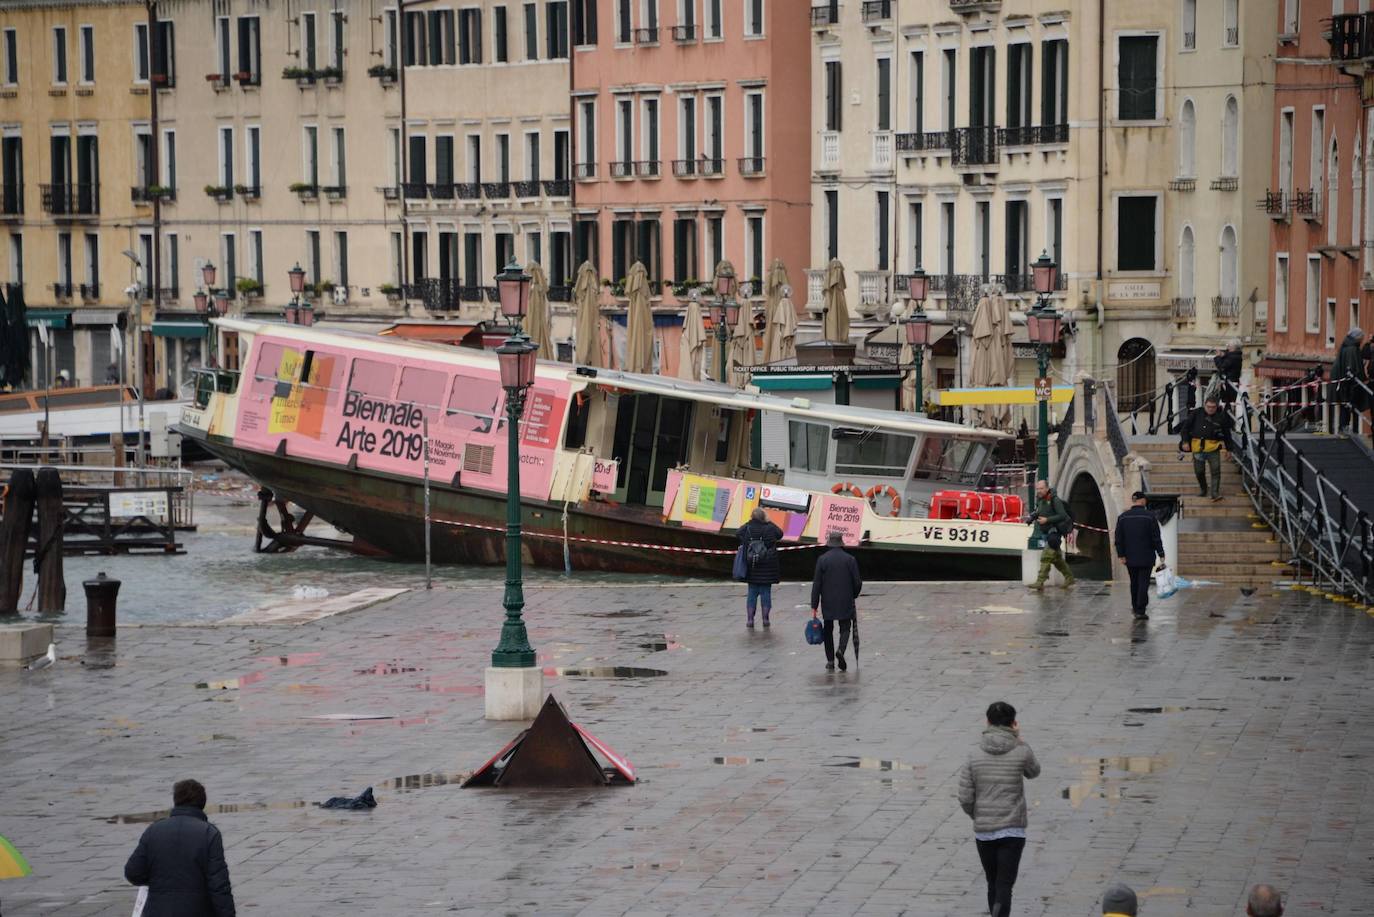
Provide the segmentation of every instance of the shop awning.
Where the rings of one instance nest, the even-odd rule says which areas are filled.
[[[72,310],[66,309],[40,309],[31,308],[26,310],[26,319],[29,327],[35,327],[42,325],[56,329],[66,329],[71,327]]]
[[[175,338],[203,338],[207,336],[209,328],[204,322],[192,321],[172,321],[153,321],[151,330],[153,335],[162,337]]]
[[[379,332],[380,336],[393,336],[408,340],[420,340],[459,346],[479,326],[475,323],[441,322],[432,323],[401,323],[395,324]]]
[[[933,397],[934,403],[942,407],[972,405],[1028,405],[1036,403],[1034,388],[1016,387],[992,387],[937,390]],[[1072,400],[1074,389],[1070,386],[1056,386],[1052,389],[1051,404],[1066,404]]]

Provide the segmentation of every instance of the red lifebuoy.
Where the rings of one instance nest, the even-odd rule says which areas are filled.
[[[874,512],[878,512],[876,501],[877,497],[884,494],[891,500],[892,505],[888,515],[894,517],[900,516],[901,498],[899,493],[890,485],[873,485],[864,495]]]
[[[862,499],[864,495],[862,490],[851,482],[836,483],[832,488],[832,494],[839,494],[846,493],[854,497]]]

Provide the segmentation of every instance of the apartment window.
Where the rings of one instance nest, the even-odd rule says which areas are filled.
[[[1048,242],[1047,249],[1050,256],[1062,272],[1064,261],[1062,241],[1063,237],[1063,198],[1053,197],[1047,200],[1048,209],[1047,216],[1047,230]]]
[[[427,19],[429,44],[428,51],[429,64],[434,66],[455,64],[455,56],[454,15],[451,9],[428,10],[426,14]],[[481,46],[482,39],[481,10],[470,9],[463,12],[471,13],[469,28],[469,38],[475,42],[475,56],[471,63],[482,63]]]
[[[761,168],[765,154],[765,102],[763,92],[751,92],[745,95],[746,123],[746,156],[754,160],[754,167]]]
[[[1333,298],[1326,301],[1325,330],[1325,346],[1329,349],[1334,349],[1337,337],[1336,332],[1336,319],[1337,301]]]
[[[908,230],[910,250],[912,254],[911,266],[912,270],[923,267],[924,263],[923,254],[923,205],[919,202],[909,202],[908,207]]]
[[[1118,41],[1118,119],[1124,121],[1152,121],[1158,118],[1158,35],[1143,36],[1119,36]]]
[[[141,125],[134,128],[136,178],[140,187],[146,188],[157,183],[152,169],[154,156],[153,151],[153,137],[150,129],[145,125]]]
[[[749,37],[761,37],[764,33],[764,0],[745,0],[746,8],[745,35]]]
[[[660,149],[659,138],[660,134],[659,113],[660,102],[658,98],[646,98],[643,100],[642,117],[643,142],[642,151],[643,158],[653,170],[652,174],[657,174],[660,160]]]
[[[617,161],[621,163],[628,163],[634,161],[633,146],[633,103],[631,99],[622,98],[617,101],[617,146],[618,152]]]
[[[428,138],[424,135],[412,135],[407,138],[408,153],[407,164],[407,182],[412,186],[425,185],[427,181],[427,150]],[[408,191],[407,196],[413,196]]]
[[[346,153],[345,130],[342,126],[331,128],[332,146],[333,186],[343,189],[346,185]]]
[[[826,205],[826,257],[828,261],[838,257],[839,211],[838,190],[826,190],[824,193]]]
[[[73,282],[71,234],[66,232],[60,232],[57,237],[58,245],[58,282],[69,287]]]
[[[504,133],[495,135],[497,159],[497,181],[503,183],[510,182],[510,136]]]
[[[596,108],[595,101],[583,101],[578,103],[578,118],[580,127],[579,138],[579,163],[584,164],[588,170],[593,170],[596,162]]]
[[[579,264],[589,262],[595,266],[600,264],[599,257],[599,223],[594,219],[579,220],[574,223],[574,260]]]
[[[93,83],[95,78],[94,26],[84,25],[79,27],[79,47],[81,66],[80,80],[84,83]]]
[[[724,100],[722,95],[711,95],[706,97],[707,114],[705,144],[706,152],[709,158],[719,164],[723,159],[724,153],[723,135],[724,127]]]
[[[224,288],[230,291],[235,291],[238,285],[236,234],[230,232],[221,234],[221,265]]]
[[[299,16],[300,46],[300,66],[305,69],[313,71],[318,68],[317,47],[316,13],[311,12],[301,12]]]
[[[234,145],[233,128],[228,126],[220,126],[219,131],[220,142],[219,147],[219,182],[222,187],[232,188],[234,184]]]
[[[970,50],[970,126],[977,127],[990,126],[996,123],[995,104],[995,90],[996,50],[991,47],[976,47]]]
[[[148,82],[151,74],[155,77],[163,77],[157,82],[168,83],[174,78],[174,29],[172,21],[162,20],[157,22],[153,43],[150,47],[149,35],[146,23],[135,23],[135,82]]]
[[[1324,107],[1315,107],[1312,113],[1309,164],[1309,187],[1320,197],[1326,166],[1325,161],[1325,133],[1324,129],[1325,117]],[[1319,210],[1321,205],[1319,200],[1314,206]]]
[[[1194,50],[1196,46],[1196,22],[1197,0],[1182,0],[1182,46],[1184,50]]]
[[[634,257],[633,247],[634,243],[634,230],[635,224],[633,219],[617,219],[612,221],[612,280],[623,280],[627,275],[628,269]]]
[[[724,218],[718,214],[713,214],[706,217],[707,235],[707,243],[711,258],[710,264],[704,266],[713,273],[715,268],[724,258],[725,243],[724,236]]]
[[[925,105],[924,94],[924,52],[918,51],[910,53],[909,79],[910,83],[908,97],[910,101],[909,123],[909,130],[917,134],[924,133],[924,109]]]
[[[526,264],[543,264],[543,249],[542,244],[543,238],[541,233],[537,231],[530,231],[526,233]]]
[[[704,14],[706,22],[706,38],[711,39],[722,39],[723,32],[722,0],[703,0],[704,6]]]
[[[347,231],[336,231],[334,235],[335,275],[337,284],[347,289],[349,283],[348,235]]]
[[[1068,41],[1061,39],[1042,42],[1041,125],[1066,125],[1068,121],[1067,101],[1068,91]]]
[[[616,9],[617,35],[617,42],[624,44],[630,43],[632,38],[632,8],[634,0],[617,0]]]
[[[98,290],[99,280],[99,247],[98,236],[94,233],[84,233],[84,271],[83,282],[93,291]]]
[[[261,74],[260,35],[260,22],[257,16],[237,18],[238,42],[238,72],[247,74],[249,83],[256,84],[260,82]]]
[[[481,35],[481,9],[468,8],[459,11],[459,64],[480,64],[483,59],[482,54]]]
[[[527,181],[539,182],[541,174],[540,164],[541,156],[541,144],[539,131],[525,133],[525,176]]]
[[[68,80],[67,49],[67,29],[61,26],[52,28],[53,46],[53,66],[52,81],[56,84],[66,84]]]
[[[22,138],[17,132],[11,133],[7,132],[0,141],[0,213],[16,215],[22,212],[23,167]]]
[[[233,75],[232,66],[230,23],[228,17],[218,17],[216,21],[216,47],[218,58],[218,67],[221,83],[228,84]]]
[[[4,84],[12,86],[18,84],[18,65],[17,32],[15,28],[5,28],[3,32],[4,72]]]
[[[322,279],[320,235],[319,230],[306,230],[307,252],[307,263],[308,281],[313,285],[319,284]]]
[[[494,38],[494,62],[503,63],[508,62],[507,8],[503,6],[492,7]]]
[[[9,276],[12,282],[23,284],[24,280],[23,238],[21,233],[14,232],[9,235]]]
[[[1195,107],[1192,99],[1186,99],[1180,112],[1179,125],[1179,157],[1178,176],[1185,178],[1195,177],[1196,173],[1195,147],[1196,141],[1196,122]]]
[[[248,231],[249,253],[250,260],[249,269],[250,276],[260,284],[265,283],[265,272],[262,230],[254,229]]]
[[[165,129],[162,134],[163,140],[162,154],[160,159],[161,183],[164,187],[173,189],[177,188],[177,169],[176,136],[175,130]]]
[[[404,253],[402,233],[394,230],[390,235],[391,271],[391,282],[399,286],[403,280],[404,264]]]
[[[1158,197],[1154,195],[1122,195],[1117,198],[1117,271],[1154,271],[1158,269],[1156,246],[1157,237]]]
[[[247,156],[246,169],[246,177],[251,188],[260,193],[262,180],[261,163],[260,126],[246,126],[246,152]]]
[[[941,73],[942,87],[943,113],[944,119],[942,127],[945,130],[954,130],[957,125],[956,112],[957,90],[957,49],[944,49],[942,53],[942,69]]]
[[[755,293],[761,292],[758,288],[759,280],[764,277],[765,270],[764,255],[765,246],[764,227],[764,217],[760,215],[749,215],[746,219],[746,241],[748,256],[747,275],[755,285]]]
[[[482,160],[481,139],[480,135],[467,135],[467,178],[470,183],[480,183],[482,179]]]
[[[1019,277],[1030,273],[1029,263],[1029,231],[1028,205],[1026,200],[1010,200],[1005,203],[1005,226],[1004,233],[1005,253],[1004,260],[1006,275]]]
[[[1238,177],[1239,113],[1237,99],[1229,94],[1226,99],[1223,112],[1221,162],[1221,175],[1227,177]]]
[[[344,12],[340,10],[333,10],[330,15],[331,25],[331,65],[339,70],[343,69],[346,46],[346,21]]]
[[[1219,290],[1222,297],[1228,300],[1238,298],[1239,280],[1239,269],[1236,232],[1233,226],[1227,224],[1223,229],[1221,236]]]
[[[990,201],[978,201],[975,205],[975,217],[977,274],[985,280],[990,276]]]
[[[169,233],[164,236],[164,251],[160,267],[163,275],[161,281],[168,296],[174,299],[179,296],[179,239],[177,233]]]
[[[404,27],[402,35],[402,66],[422,66],[427,64],[427,45],[425,37],[425,15],[421,12],[405,12],[404,17]]]
[[[955,273],[955,207],[952,201],[941,202],[941,222],[942,266],[944,275],[951,276]]]
[[[1299,9],[1300,0],[1284,0],[1283,25],[1283,35],[1296,36],[1298,31]]]
[[[303,174],[302,179],[306,184],[317,187],[319,183],[318,138],[318,129],[314,126],[305,126],[303,130]]]
[[[675,218],[673,226],[674,278],[677,284],[700,278],[697,267],[697,221],[695,216]]]
[[[1222,6],[1223,12],[1223,47],[1237,47],[1239,43],[1238,12],[1238,0],[1223,0]],[[1340,6],[1344,7],[1343,1]]]
[[[840,61],[825,61],[825,131],[841,131],[843,102],[842,95],[842,66]]]
[[[636,258],[645,265],[648,278],[652,281],[658,281],[662,279],[660,221],[656,218],[639,219],[636,225]]]
[[[1030,43],[1008,45],[1008,57],[1006,126],[1011,128],[1028,127],[1033,124],[1031,103],[1032,89],[1032,59],[1033,49]]]
[[[876,62],[877,67],[876,76],[876,99],[877,103],[876,120],[876,131],[891,131],[891,80],[892,62],[890,58],[878,58]]]
[[[529,61],[539,60],[538,21],[538,12],[536,3],[526,3],[523,8],[524,16],[525,44],[525,58]]]
[[[567,0],[552,0],[546,4],[546,27],[548,50],[548,57],[552,59],[562,59],[568,57],[568,34],[569,30],[568,19]]]
[[[1289,257],[1287,253],[1277,253],[1276,258],[1275,287],[1274,294],[1274,308],[1275,330],[1280,331],[1287,331],[1289,310]]]
[[[1305,332],[1310,333],[1318,333],[1320,329],[1321,276],[1321,255],[1308,255],[1307,261],[1305,315]]]
[[[566,130],[554,130],[554,181],[567,181],[570,176],[570,133]]]
[[[436,198],[442,195],[451,196],[452,192],[451,186],[455,183],[455,161],[454,138],[450,135],[440,135],[435,138],[434,146]]]
[[[572,0],[573,5],[572,14],[573,38],[574,44],[578,46],[588,46],[597,44],[597,6],[598,0]]]
[[[890,255],[890,196],[888,191],[878,191],[876,195],[876,220],[875,233],[877,262],[876,266],[877,270],[884,271],[889,269]]]
[[[697,157],[697,100],[694,95],[679,95],[678,140],[678,158],[690,164],[689,168],[696,169],[694,164]]]
[[[1279,186],[1286,196],[1291,196],[1293,188],[1294,117],[1294,110],[1286,109],[1281,112],[1280,125],[1279,168]]]

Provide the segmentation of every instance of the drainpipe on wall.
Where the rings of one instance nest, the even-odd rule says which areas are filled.
[[[1097,334],[1094,339],[1093,372],[1097,373],[1104,364],[1102,332],[1105,323],[1104,308],[1104,273],[1103,262],[1105,146],[1106,89],[1105,84],[1105,18],[1106,0],[1098,0],[1098,71],[1099,77],[1098,98],[1097,151],[1097,228],[1096,251],[1096,297],[1095,306]]]

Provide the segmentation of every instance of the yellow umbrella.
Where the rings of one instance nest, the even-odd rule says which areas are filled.
[[[30,875],[32,871],[30,866],[21,853],[4,836],[0,836],[0,879],[20,878]]]
[[[779,302],[783,297],[783,290],[788,287],[788,279],[786,269],[781,259],[774,259],[765,282],[765,300],[764,313],[767,320],[764,333],[763,350],[765,361],[771,361],[777,345],[774,339],[775,329],[773,318]]]
[[[575,337],[575,362],[582,365],[598,367],[604,366],[600,338],[599,285],[595,269],[589,260],[579,266],[573,293],[576,312]]]
[[[529,265],[527,269],[531,279],[527,317],[525,322],[524,329],[534,342],[538,343],[537,359],[555,360],[556,352],[552,338],[551,323],[551,312],[548,297],[548,280],[542,267],[536,262]]]
[[[846,286],[843,264],[837,259],[832,259],[827,266],[824,281],[824,294],[825,314],[823,328],[825,340],[844,342],[848,340],[850,324],[846,299],[844,291]]]
[[[678,378],[700,381],[702,377],[702,368],[706,335],[698,296],[694,295],[689,301],[684,317],[679,349]]]
[[[646,268],[637,260],[631,267],[626,279],[625,288],[628,302],[626,358],[624,369],[630,372],[643,373],[653,373],[653,322],[649,301],[651,296]]]
[[[746,298],[740,302],[739,317],[733,332],[727,357],[730,384],[742,389],[748,382],[750,375],[746,368],[754,365],[756,361],[756,353],[752,303]]]
[[[796,357],[795,338],[797,327],[795,307],[791,299],[791,287],[784,285],[780,298],[768,315],[768,325],[765,337],[764,362],[772,362]]]

